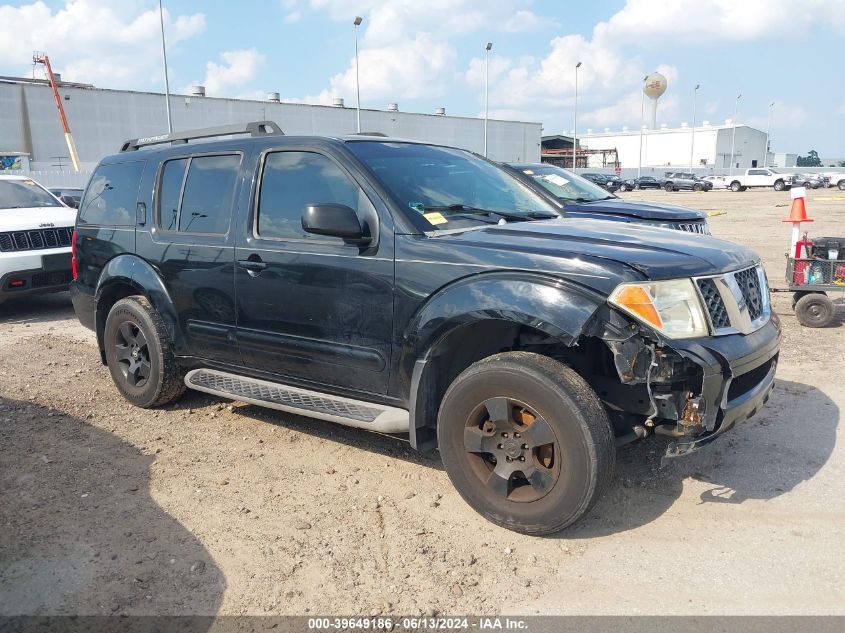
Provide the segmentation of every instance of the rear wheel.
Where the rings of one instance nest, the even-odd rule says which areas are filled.
[[[439,449],[450,480],[467,503],[488,520],[506,528],[528,534],[546,534],[558,531],[573,523],[587,512],[601,495],[611,479],[615,456],[613,436],[605,410],[590,386],[573,370],[549,358],[527,352],[510,352],[493,356],[473,364],[452,383],[442,401],[438,422]]]
[[[172,352],[164,323],[147,299],[142,296],[130,296],[119,301],[111,308],[106,321],[103,340],[108,368],[116,387],[127,400],[136,406],[147,408],[164,405],[178,398],[185,390],[184,373],[178,365]]]
[[[837,185],[839,190],[845,190],[845,179],[841,180],[840,180]]]
[[[731,191],[735,192],[739,192],[742,188],[741,185],[738,181],[735,181],[731,182],[730,187]]]
[[[832,300],[826,294],[813,292],[806,294],[798,299],[795,304],[795,313],[799,323],[807,327],[812,327],[816,328],[825,327],[831,323],[835,315],[836,308]]]

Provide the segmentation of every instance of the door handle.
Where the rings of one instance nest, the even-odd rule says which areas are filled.
[[[254,259],[238,260],[238,265],[242,268],[246,269],[250,273],[258,274],[259,273],[267,268],[267,264],[259,259]]]

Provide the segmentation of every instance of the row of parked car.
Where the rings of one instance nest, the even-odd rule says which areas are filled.
[[[773,169],[763,168],[750,168],[739,174],[733,175],[713,175],[701,176],[688,172],[665,172],[663,177],[644,176],[624,180],[618,176],[592,172],[581,173],[580,176],[610,192],[649,189],[662,189],[666,191],[688,190],[693,191],[709,191],[715,188],[728,189],[735,191],[743,191],[752,187],[770,187],[779,192],[794,187],[801,186],[812,189],[831,187],[837,187],[841,190],[845,190],[845,173],[834,172],[805,174],[783,173]]]

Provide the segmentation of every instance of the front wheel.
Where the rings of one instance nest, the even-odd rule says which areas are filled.
[[[664,186],[664,190],[668,192],[670,192],[674,191],[674,187],[673,187],[672,183],[666,183]]]
[[[697,184],[697,183],[693,185],[692,189],[696,192],[702,191],[703,188],[701,184]]]
[[[773,187],[775,191],[783,191],[785,188],[785,184],[783,181],[779,180],[774,183]]]
[[[844,180],[840,180],[837,185],[839,190],[845,190],[845,178]]]
[[[129,402],[144,409],[164,405],[178,398],[185,390],[184,373],[178,365],[171,349],[165,326],[161,318],[146,298],[142,296],[130,296],[119,301],[112,306],[106,321],[103,339],[107,364],[116,387]]]
[[[621,192],[625,192],[629,190],[628,189],[627,185],[623,184],[621,185],[620,185],[619,189]]]
[[[448,475],[458,492],[471,507],[493,523],[521,533],[536,535],[556,532],[572,524],[586,513],[599,498],[611,480],[615,459],[613,435],[605,410],[591,387],[573,370],[547,357],[527,352],[510,352],[495,355],[471,365],[448,388],[441,405],[438,422],[439,450]]]
[[[832,300],[825,294],[816,292],[812,292],[800,297],[796,302],[794,307],[796,316],[800,324],[809,327],[818,328],[825,327],[833,321],[836,309]]]

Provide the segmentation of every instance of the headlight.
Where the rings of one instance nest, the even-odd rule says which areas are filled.
[[[611,294],[608,300],[610,304],[615,306],[670,338],[680,339],[707,336],[709,332],[705,315],[697,292],[690,278],[665,281],[619,284]]]

